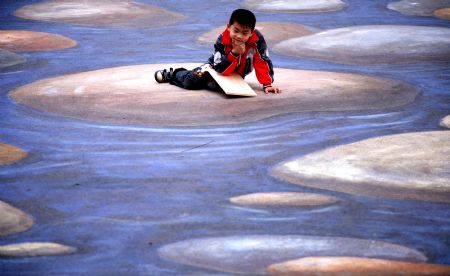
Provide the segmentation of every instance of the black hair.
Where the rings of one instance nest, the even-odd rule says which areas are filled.
[[[248,27],[253,31],[255,27],[256,23],[256,18],[254,14],[250,11],[245,9],[236,9],[238,10],[234,10],[230,17],[229,24],[230,25],[231,25],[235,22],[236,22],[243,26]]]

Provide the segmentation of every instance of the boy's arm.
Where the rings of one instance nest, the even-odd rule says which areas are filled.
[[[211,64],[213,69],[218,72],[226,76],[231,74],[235,69],[239,61],[240,55],[234,55],[231,50],[227,55],[225,52],[225,46],[222,42],[222,35],[219,35],[214,46],[215,51],[211,57],[209,58],[208,63]]]
[[[254,65],[256,76],[259,82],[263,85],[263,89],[266,93],[270,92],[279,93],[278,88],[271,86],[274,81],[274,74],[272,62],[269,57],[268,48],[267,50],[267,45],[264,38],[261,33],[257,30],[255,30],[259,38],[259,39],[256,45],[256,52],[254,56]]]

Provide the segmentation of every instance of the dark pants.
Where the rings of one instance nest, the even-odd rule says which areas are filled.
[[[174,70],[174,73],[170,81],[170,84],[178,86],[185,89],[194,90],[206,89],[219,92],[224,91],[220,87],[211,76],[208,72],[200,73],[200,66],[192,70],[188,70],[184,68],[178,68]]]

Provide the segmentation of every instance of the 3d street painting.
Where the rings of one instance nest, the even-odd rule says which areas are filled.
[[[0,275],[399,275],[450,275],[450,1],[403,0],[243,1],[108,1],[54,0],[48,1],[2,0],[0,8]],[[171,67],[193,68],[208,59],[216,36],[224,29],[231,11],[243,7],[254,11],[258,20],[257,27],[266,36],[275,69],[275,83],[284,90],[280,95],[263,94],[254,74],[245,79],[259,94],[253,98],[233,97],[205,90],[183,90],[168,84],[157,84],[152,76],[155,70]]]

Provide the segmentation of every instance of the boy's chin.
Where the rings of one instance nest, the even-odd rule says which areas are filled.
[[[239,45],[241,44],[245,44],[246,42],[247,41],[242,41],[232,40],[232,43]]]

